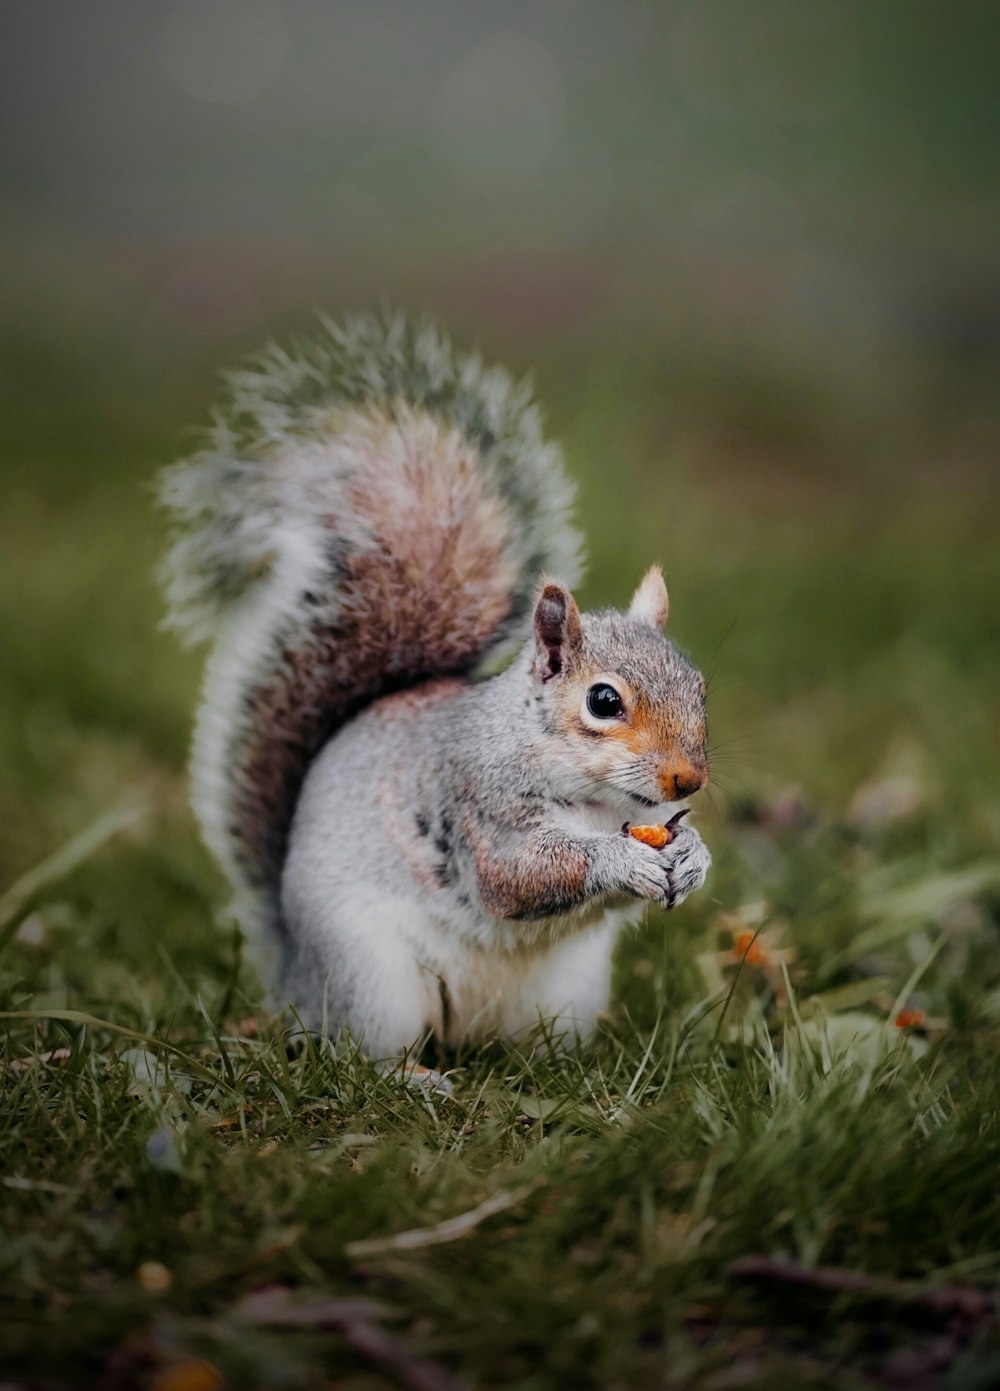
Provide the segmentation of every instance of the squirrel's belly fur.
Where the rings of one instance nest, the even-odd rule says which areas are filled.
[[[335,1033],[346,1025],[376,1054],[407,1048],[430,1028],[444,1037],[517,1031],[545,1015],[585,1034],[606,1002],[613,935],[650,897],[670,908],[704,880],[709,852],[688,825],[667,852],[654,852],[616,833],[629,811],[682,797],[706,781],[704,682],[662,633],[667,593],[655,566],[624,613],[580,614],[568,588],[579,572],[579,538],[568,518],[572,494],[557,448],[545,440],[529,389],[452,347],[444,335],[397,319],[358,318],[290,351],[271,347],[252,367],[231,375],[203,450],[165,473],[162,495],[176,522],[164,572],[172,624],[192,640],[211,639],[193,747],[194,804],[206,839],[233,885],[235,912],[251,939],[273,943],[282,962],[278,999],[291,1002],[309,1025]],[[589,693],[599,688],[620,701],[612,723],[588,713]]]

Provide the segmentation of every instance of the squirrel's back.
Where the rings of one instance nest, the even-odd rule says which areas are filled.
[[[175,517],[174,540],[163,569],[172,623],[192,640],[212,639],[194,745],[195,804],[207,840],[237,889],[237,910],[246,928],[278,927],[278,891],[292,812],[310,760],[336,729],[372,699],[430,677],[471,671],[499,659],[523,637],[539,575],[548,570],[572,582],[579,567],[579,540],[568,519],[572,495],[557,448],[544,440],[529,389],[474,356],[457,353],[440,332],[399,319],[357,318],[341,326],[325,322],[320,337],[287,351],[272,347],[248,369],[231,374],[204,449],[166,472],[161,495]]]

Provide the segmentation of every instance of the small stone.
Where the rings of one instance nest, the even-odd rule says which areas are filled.
[[[14,940],[20,945],[36,948],[42,947],[45,943],[48,931],[45,919],[39,913],[34,913],[27,916],[17,929]]]

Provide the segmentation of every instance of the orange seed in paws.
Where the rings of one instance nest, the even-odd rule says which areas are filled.
[[[673,829],[661,824],[639,825],[629,826],[629,836],[655,849],[662,849],[673,840],[675,833]]]

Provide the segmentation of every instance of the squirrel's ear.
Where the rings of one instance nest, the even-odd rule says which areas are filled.
[[[628,612],[628,616],[655,627],[661,627],[666,623],[669,605],[668,594],[661,568],[654,564],[646,573],[634,594]]]
[[[559,674],[564,668],[571,654],[580,645],[582,634],[579,610],[571,593],[561,584],[550,582],[544,585],[535,608],[534,625],[537,649],[536,668],[544,682]]]

